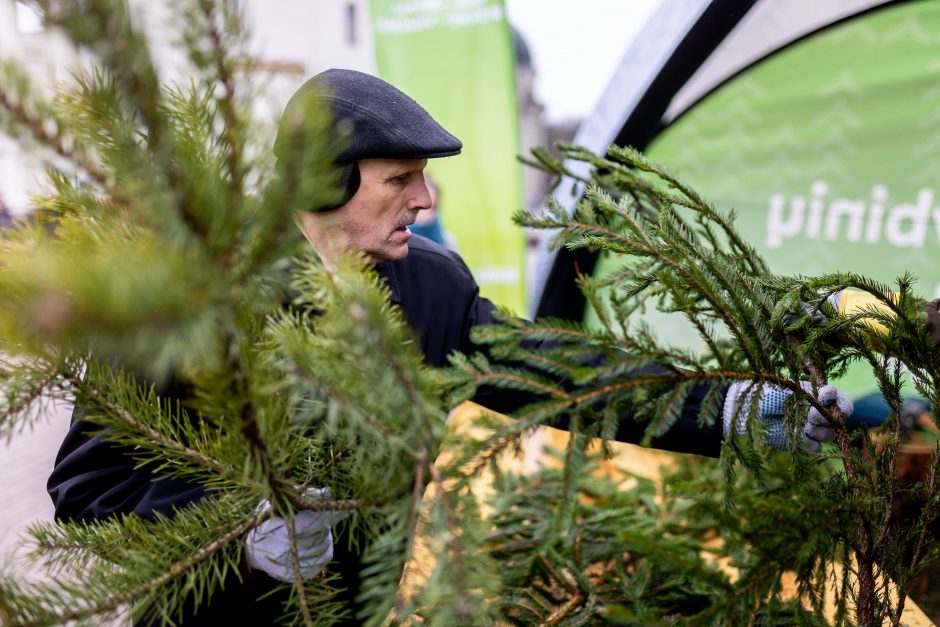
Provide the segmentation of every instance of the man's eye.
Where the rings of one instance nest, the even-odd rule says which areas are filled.
[[[409,177],[407,174],[398,176],[391,178],[392,182],[398,185],[404,185],[408,183]]]

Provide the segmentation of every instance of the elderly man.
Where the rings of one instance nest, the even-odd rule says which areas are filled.
[[[423,173],[429,159],[458,155],[463,145],[412,99],[379,78],[348,70],[330,70],[311,79],[294,95],[284,112],[275,151],[284,176],[297,167],[295,147],[301,147],[309,113],[326,107],[332,114],[331,131],[345,140],[345,148],[335,160],[341,171],[340,198],[330,206],[298,207],[298,225],[306,238],[328,262],[351,250],[365,253],[387,283],[391,300],[400,307],[409,326],[416,332],[427,364],[442,367],[452,351],[471,353],[480,350],[469,338],[472,327],[493,322],[494,305],[481,296],[470,272],[458,255],[408,231],[418,212],[432,203]],[[78,411],[61,449],[48,485],[59,519],[80,520],[99,519],[120,513],[151,518],[204,498],[205,487],[151,474],[146,468],[135,469],[132,459],[81,422]],[[206,605],[188,612],[185,625],[268,624],[280,613],[283,598],[265,594],[279,581],[293,579],[285,522],[274,517],[246,537],[247,566],[243,582],[231,581]],[[742,432],[749,409],[736,402],[750,392],[744,383],[727,387],[724,424],[698,425],[699,406],[707,390],[705,385],[689,394],[683,414],[673,428],[653,443],[659,448],[716,456],[727,433]],[[335,552],[330,517],[320,512],[299,512],[295,518],[302,573],[311,578],[326,568],[340,575],[343,589],[338,592],[354,618],[360,566],[358,555]],[[761,392],[759,419],[766,421],[769,444],[785,447],[782,413],[787,391],[767,386]],[[824,419],[813,409],[803,436],[810,451],[833,436]],[[490,390],[477,397],[480,402],[501,411],[519,404],[519,395]],[[639,441],[644,429],[631,420],[624,420],[617,434],[618,440]],[[843,396],[832,387],[820,390],[820,400],[851,412]],[[184,396],[184,386],[164,390],[164,396]]]

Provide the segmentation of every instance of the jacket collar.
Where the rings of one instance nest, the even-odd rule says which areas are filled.
[[[376,266],[377,273],[384,279],[390,294],[389,298],[392,303],[400,304],[401,300],[399,287],[399,283],[396,271],[395,264],[391,262],[383,262]]]

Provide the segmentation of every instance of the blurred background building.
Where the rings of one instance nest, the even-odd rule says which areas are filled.
[[[510,58],[504,67],[488,67],[482,80],[498,84],[492,77],[513,70],[516,97],[494,105],[493,101],[475,103],[476,110],[450,113],[447,102],[441,105],[412,82],[412,77],[428,72],[419,66],[429,54],[414,53],[411,58],[387,60],[397,53],[395,41],[377,50],[377,43],[395,38],[379,29],[373,11],[406,12],[412,17],[429,18],[446,3],[424,3],[426,9],[402,0],[277,0],[233,0],[251,35],[249,50],[264,88],[254,103],[259,120],[274,121],[289,97],[307,78],[331,67],[343,67],[380,75],[414,96],[448,127],[456,126],[466,146],[460,169],[464,178],[449,164],[434,164],[438,181],[448,207],[440,215],[446,229],[455,235],[458,246],[487,296],[524,314],[530,307],[534,253],[546,235],[532,230],[524,233],[511,224],[510,217],[517,208],[538,209],[549,192],[550,177],[514,162],[516,156],[559,139],[572,139],[579,120],[570,116],[548,123],[543,104],[536,98],[536,68],[530,48],[519,31],[507,25],[504,4],[499,0],[481,0],[475,5],[495,7]],[[56,84],[68,79],[70,69],[92,62],[74,49],[60,33],[43,28],[42,17],[28,1],[0,0],[0,57],[17,60],[37,86],[49,93]],[[163,80],[185,83],[189,68],[175,41],[183,30],[166,0],[129,0],[141,27],[148,37]],[[36,154],[0,134],[0,196],[14,217],[29,213],[29,195],[41,187],[44,164]],[[509,145],[486,146],[487,136],[475,134],[484,124],[463,122],[470,115],[484,121],[511,109],[509,123],[517,137]],[[481,57],[479,66],[502,65]],[[477,167],[470,162],[484,150],[491,152],[486,158],[476,157]],[[493,163],[493,155],[502,155],[503,163]],[[501,176],[513,178],[515,182],[494,180]],[[383,61],[391,75],[381,73]]]
[[[258,0],[235,0],[252,36],[250,50],[266,88],[255,106],[261,119],[275,119],[288,98],[307,78],[330,67],[343,67],[375,74],[377,70],[374,32],[368,0],[280,0],[273,2]],[[72,68],[90,62],[76,51],[61,34],[43,27],[41,16],[29,3],[12,0],[0,0],[0,58],[15,59],[27,70],[35,84],[49,93],[55,84],[67,79]],[[544,117],[545,108],[535,97],[535,69],[528,45],[518,30],[512,29],[511,34],[516,67],[517,104],[519,119],[519,152],[525,154],[534,146],[547,145],[557,139],[571,139],[578,121],[571,118],[549,125]],[[44,165],[39,156],[0,134],[0,195],[14,217],[29,212],[29,194],[39,187]],[[165,1],[131,0],[131,6],[140,14],[140,22],[153,45],[154,54],[163,77],[168,80],[184,80],[188,70],[174,44],[174,38],[179,31]],[[549,178],[535,169],[521,169],[524,207],[538,208],[549,191]],[[506,207],[507,215],[520,206]]]
[[[253,33],[252,49],[266,84],[264,99],[258,103],[258,115],[275,116],[290,95],[308,77],[328,67],[347,67],[374,73],[375,64],[368,20],[368,3],[364,0],[279,0],[275,3],[258,0],[239,0],[237,5]],[[67,79],[71,69],[89,61],[81,56],[59,32],[43,29],[41,16],[29,3],[10,0],[0,0],[0,58],[16,60],[25,68],[36,85],[49,93],[53,85]],[[174,38],[179,31],[166,1],[131,0],[130,4],[140,15],[139,23],[153,44],[154,57],[164,79],[178,80],[186,77],[185,63],[175,49]],[[0,135],[0,193],[15,216],[28,211],[28,192],[36,189],[43,166],[39,158],[6,137]]]

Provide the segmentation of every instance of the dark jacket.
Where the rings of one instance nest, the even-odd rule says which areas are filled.
[[[926,304],[926,327],[929,335],[936,343],[940,344],[940,299],[936,299]]]
[[[61,447],[47,487],[54,503],[56,518],[64,520],[95,520],[117,513],[133,513],[149,519],[157,512],[165,514],[202,498],[207,493],[203,487],[175,479],[153,477],[146,469],[134,469],[134,461],[99,435],[88,435],[89,426],[81,421],[81,410],[76,407],[71,427]],[[387,281],[392,301],[399,305],[408,324],[419,336],[420,348],[428,364],[442,367],[453,350],[471,354],[479,349],[470,340],[470,331],[474,326],[493,322],[494,304],[480,296],[475,281],[459,256],[417,235],[409,243],[409,253],[404,260],[378,265],[378,271]],[[278,610],[275,597],[260,605],[254,600],[274,583],[263,575],[252,574],[243,586],[234,582],[215,597],[211,607],[203,609],[185,625],[266,624]],[[659,448],[715,456],[719,453],[722,437],[720,424],[703,428],[697,422],[698,408],[705,392],[704,386],[689,395],[683,415],[674,428],[652,444]],[[496,410],[505,411],[524,401],[518,394],[484,389],[476,400]],[[351,587],[359,570],[356,556],[336,554],[336,568]],[[623,421],[616,437],[623,441],[637,441],[643,436],[643,427],[628,419]],[[180,396],[182,389],[163,390],[166,396]]]

